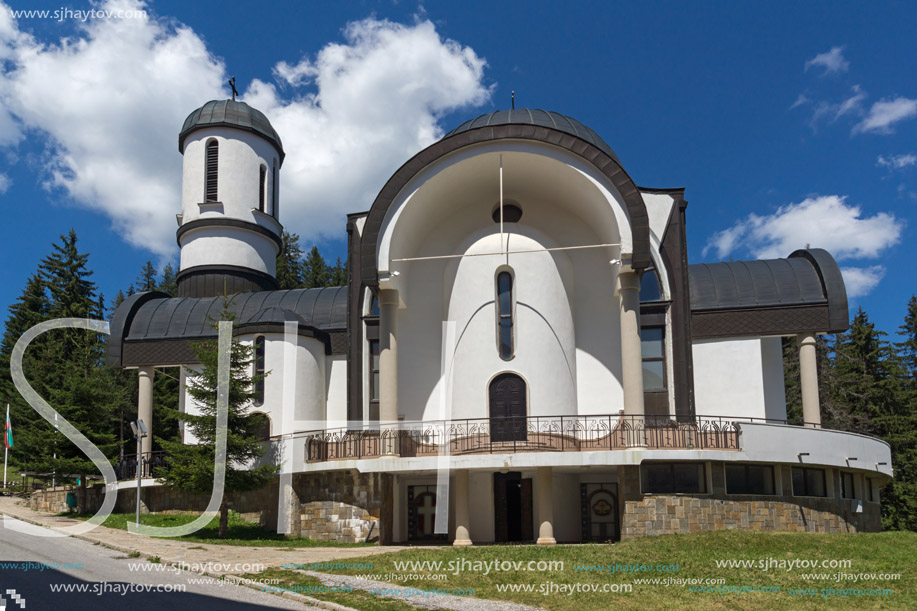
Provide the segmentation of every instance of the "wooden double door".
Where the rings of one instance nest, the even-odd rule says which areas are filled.
[[[489,406],[491,437],[492,442],[504,442],[525,441],[527,437],[527,428],[526,417],[527,405],[526,386],[525,382],[520,376],[513,373],[503,373],[494,378],[489,387]]]

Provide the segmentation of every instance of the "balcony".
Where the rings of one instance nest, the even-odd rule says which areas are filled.
[[[577,452],[623,450],[637,448],[739,451],[740,447],[740,419],[697,416],[685,421],[678,421],[665,417],[639,417],[619,415],[598,416],[544,416],[467,419],[414,422],[361,430],[341,428],[307,432],[296,436],[306,438],[306,462],[314,462],[367,459],[389,456],[410,458],[438,456],[442,453],[457,456],[465,455],[540,452]]]

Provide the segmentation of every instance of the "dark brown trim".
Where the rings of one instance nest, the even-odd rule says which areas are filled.
[[[361,282],[361,237],[356,225],[357,220],[366,214],[354,214],[348,216],[347,226],[349,275],[348,279],[347,346],[347,415],[348,421],[363,422],[363,349],[362,326],[363,298],[365,291]]]
[[[505,139],[529,140],[551,144],[571,152],[589,162],[611,181],[624,199],[630,219],[633,242],[632,265],[637,269],[645,269],[651,263],[648,215],[640,191],[618,161],[594,145],[569,133],[548,127],[525,124],[503,124],[466,130],[440,140],[417,154],[398,169],[381,190],[372,205],[363,229],[361,255],[362,271],[361,278],[364,285],[374,287],[378,285],[378,271],[376,257],[379,233],[388,210],[407,183],[423,169],[443,157],[460,149],[477,144]]]
[[[237,219],[227,218],[203,218],[187,222],[182,224],[176,232],[176,240],[180,248],[182,246],[181,239],[184,234],[197,229],[213,227],[232,227],[246,230],[266,236],[274,242],[277,247],[279,253],[282,249],[282,237],[263,226],[250,222]]]
[[[723,310],[694,311],[691,316],[692,334],[693,339],[707,339],[739,337],[785,336],[800,333],[831,332],[830,311],[828,304],[789,307],[754,308]]]
[[[268,273],[239,266],[225,265],[203,265],[192,267],[181,271],[176,275],[177,297],[183,297],[200,298],[254,292],[279,290],[279,285],[276,279]]]

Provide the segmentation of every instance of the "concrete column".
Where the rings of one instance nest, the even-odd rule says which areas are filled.
[[[537,472],[538,497],[539,533],[536,543],[539,545],[552,545],[556,544],[553,532],[553,498],[552,489],[553,473],[551,467],[538,467]]]
[[[639,297],[640,279],[637,273],[622,271],[617,276],[617,291],[620,296],[620,312],[621,348],[624,403],[624,414],[641,417],[644,413],[644,400],[642,350],[639,319]]]
[[[380,420],[384,423],[398,423],[398,365],[397,342],[397,312],[399,301],[397,289],[379,290],[380,318]],[[397,453],[397,432],[391,430],[397,426],[387,426],[382,425],[381,430],[390,429],[388,434],[383,433],[382,453],[391,455]]]
[[[453,488],[455,492],[455,535],[453,546],[468,546],[473,545],[470,536],[470,510],[469,487],[469,471],[466,469],[460,469],[455,471],[454,483]]]
[[[138,370],[138,418],[142,420],[148,432],[147,437],[142,440],[142,452],[144,460],[148,460],[152,450],[153,430],[153,385],[155,369],[152,367],[140,367]]]
[[[816,353],[816,339],[814,334],[797,334],[797,343],[799,352],[800,378],[803,413],[803,419],[807,426],[820,428],[821,422]]]

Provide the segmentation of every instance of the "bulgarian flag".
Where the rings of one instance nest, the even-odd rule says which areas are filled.
[[[5,448],[9,449],[13,447],[12,427],[9,412],[9,405],[8,403],[7,408],[5,426],[5,435],[4,439],[5,443]]]

